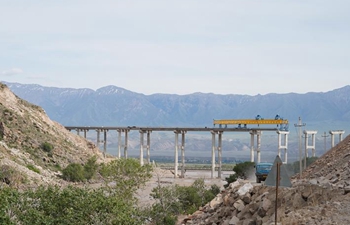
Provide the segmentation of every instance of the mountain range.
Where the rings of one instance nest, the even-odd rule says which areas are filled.
[[[146,95],[134,92],[112,85],[93,90],[86,88],[81,89],[46,87],[35,84],[24,84],[3,82],[18,96],[32,103],[40,106],[44,109],[51,119],[67,126],[128,126],[132,125],[143,126],[185,126],[189,127],[198,126],[213,126],[213,119],[252,119],[259,114],[264,118],[274,118],[277,114],[290,121],[290,126],[298,122],[299,117],[313,129],[323,129],[327,131],[333,129],[346,129],[350,124],[350,85],[337,89],[325,92],[311,92],[303,94],[292,93],[282,94],[273,93],[253,96],[232,94],[224,95],[209,93],[195,93],[186,95],[166,94],[158,94]]]
[[[51,119],[65,126],[150,126],[173,127],[213,127],[213,119],[253,119],[258,115],[264,118],[273,118],[277,115],[289,120],[289,156],[296,158],[298,153],[297,129],[295,126],[300,116],[305,123],[304,130],[318,130],[316,146],[318,156],[325,151],[324,144],[324,138],[329,130],[345,130],[345,135],[350,123],[350,85],[326,92],[311,92],[303,94],[294,93],[280,94],[274,93],[253,96],[232,94],[224,95],[209,93],[195,93],[187,95],[165,94],[158,94],[146,95],[130,91],[123,88],[111,85],[94,90],[86,88],[79,89],[69,88],[46,87],[35,84],[24,84],[3,82],[19,97],[43,108]],[[223,141],[226,155],[249,158],[249,143],[249,135],[244,134],[231,136],[225,133]],[[198,151],[211,151],[211,134],[186,134],[186,141],[187,154],[198,155]],[[161,155],[173,155],[174,143],[174,137],[170,134],[159,134],[153,133],[151,150],[156,151]],[[262,151],[270,151],[269,156],[274,157],[276,152],[276,135],[263,136]],[[131,154],[138,154],[139,144],[138,131],[130,135],[129,148]],[[112,133],[110,138],[109,149],[116,149],[117,141],[116,134]],[[90,139],[96,138],[94,133]]]

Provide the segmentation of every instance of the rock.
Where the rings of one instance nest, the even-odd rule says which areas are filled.
[[[350,193],[350,186],[346,186],[344,189],[344,194],[346,194]]]
[[[249,204],[251,201],[251,197],[250,193],[246,193],[243,197],[242,200],[245,204]]]
[[[256,221],[253,219],[246,219],[248,220],[244,220],[243,225],[256,225]]]
[[[235,182],[230,183],[229,188],[231,189],[235,189],[235,188],[240,186],[241,185],[239,181],[235,181]]]
[[[310,184],[317,185],[318,183],[317,179],[311,179],[309,182]]]
[[[235,216],[234,216],[230,219],[229,224],[230,225],[237,225],[237,224],[239,221],[239,219]]]
[[[245,194],[253,189],[253,185],[251,183],[247,183],[245,184],[240,188],[239,189],[237,192],[240,196],[245,195]]]
[[[234,205],[234,206],[238,211],[239,212],[243,210],[245,206],[244,202],[241,200],[239,200],[235,202]]]

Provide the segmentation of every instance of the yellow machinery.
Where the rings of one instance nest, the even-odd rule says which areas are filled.
[[[221,128],[224,124],[225,127],[227,127],[227,125],[238,125],[239,128],[247,128],[248,123],[249,124],[262,125],[275,125],[279,126],[280,124],[280,129],[284,130],[287,129],[288,129],[288,120],[282,118],[278,115],[276,115],[275,119],[265,119],[263,118],[259,115],[257,115],[255,119],[228,119],[218,120],[214,120],[213,124],[215,125],[219,125]]]

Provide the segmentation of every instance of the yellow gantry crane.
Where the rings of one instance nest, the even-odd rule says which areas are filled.
[[[282,118],[278,115],[276,115],[274,119],[265,119],[263,118],[259,115],[258,115],[254,118],[256,119],[232,119],[214,120],[213,124],[215,125],[219,125],[219,127],[225,126],[226,127],[229,125],[238,125],[238,128],[247,128],[248,123],[249,124],[262,125],[275,125],[280,126],[280,130],[288,130],[288,120]]]

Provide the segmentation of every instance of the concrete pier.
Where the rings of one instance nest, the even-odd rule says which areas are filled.
[[[146,147],[146,163],[149,164],[150,164],[150,135],[151,131],[149,130],[140,130],[140,163],[142,165],[144,165],[144,150]],[[147,135],[146,145],[144,145],[144,134],[148,134]]]
[[[257,155],[257,159],[256,162],[259,163],[260,163],[261,159],[261,139],[262,131],[260,130],[250,130],[251,139],[250,148],[250,154],[251,162],[255,162],[254,151],[256,149]],[[256,147],[255,149],[255,134],[257,138],[257,143]]]
[[[308,149],[312,149],[312,157],[314,157],[316,156],[315,149],[316,144],[315,143],[315,136],[317,133],[317,131],[308,131],[304,130],[303,132],[305,136],[305,147],[304,164],[304,168],[305,170],[307,166],[308,150]],[[309,144],[309,139],[308,141],[309,136],[310,134],[312,138],[312,142],[310,146]]]
[[[180,130],[176,130],[174,131],[175,135],[175,147],[174,166],[174,177],[177,178],[178,174],[178,163],[179,159],[178,154],[178,150],[180,147],[181,151],[181,173],[180,177],[183,178],[184,178],[185,174],[185,135],[187,132],[188,131]],[[181,134],[181,145],[179,145],[179,134]]]
[[[124,152],[124,158],[127,158],[128,154],[127,156],[128,144],[128,134],[130,130],[128,129],[117,129],[118,135],[118,158],[121,158],[121,151],[123,148]],[[122,133],[124,133],[124,144],[122,141]]]
[[[212,137],[212,149],[211,156],[212,154],[211,161],[211,178],[214,178],[215,168],[218,168],[218,178],[221,178],[222,174],[222,136],[223,132],[222,131],[214,132],[216,131],[211,131]],[[218,153],[218,162],[216,162],[216,150]],[[218,145],[216,147],[216,134],[218,137],[218,142],[217,140]]]
[[[332,130],[328,132],[331,134],[331,147],[333,148],[335,146],[334,135],[339,135],[339,142],[343,141],[342,140],[342,135],[346,132],[343,130]]]
[[[278,137],[278,155],[281,159],[281,150],[284,150],[284,164],[287,164],[287,157],[288,141],[288,137],[289,131],[277,131]],[[282,142],[282,138],[283,136],[283,140]]]

